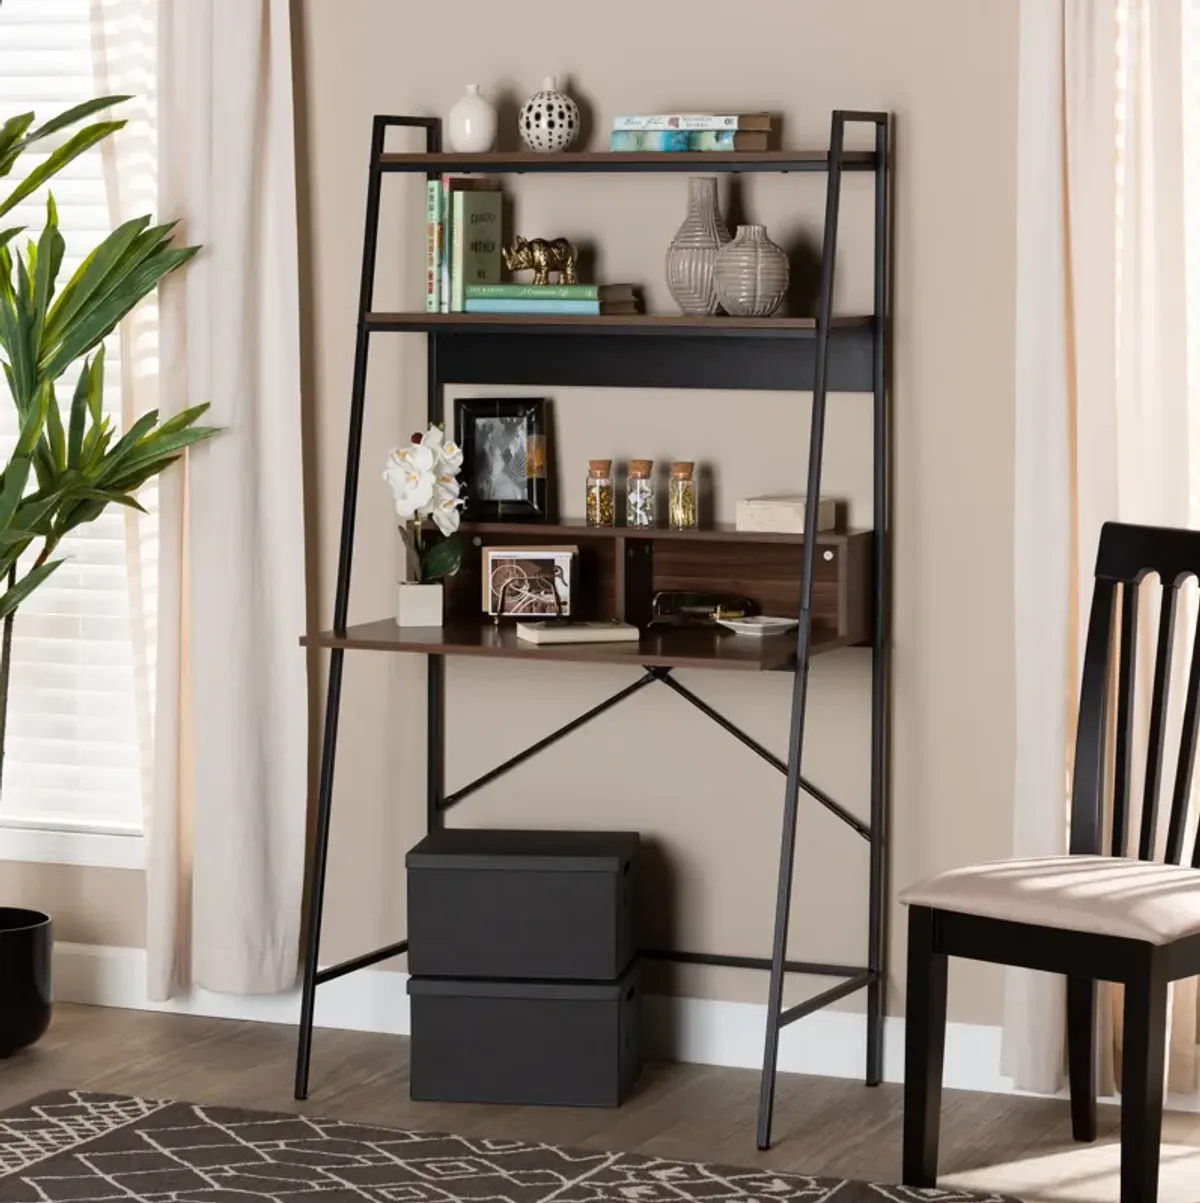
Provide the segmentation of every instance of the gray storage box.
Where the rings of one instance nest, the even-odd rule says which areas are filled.
[[[594,981],[614,981],[627,969],[635,953],[633,930],[633,865],[639,846],[638,833],[449,829],[429,834],[407,854],[409,969],[413,976]]]
[[[616,983],[508,982],[410,978],[408,985],[411,1009],[410,1094],[414,1101],[497,1103],[521,1105],[618,1106],[641,1070],[641,991],[635,964]]]

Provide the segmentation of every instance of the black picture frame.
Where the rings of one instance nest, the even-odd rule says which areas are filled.
[[[504,398],[460,398],[455,400],[455,430],[464,458],[460,477],[465,501],[461,516],[468,522],[509,521],[546,522],[549,518],[547,399],[543,398]]]

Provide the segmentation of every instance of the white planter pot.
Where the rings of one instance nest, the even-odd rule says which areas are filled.
[[[442,583],[422,584],[411,582],[400,582],[398,586],[397,625],[403,627],[431,627],[440,628],[443,624],[443,610],[444,600]]]

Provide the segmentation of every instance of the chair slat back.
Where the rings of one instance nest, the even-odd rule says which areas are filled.
[[[1137,662],[1137,614],[1139,590],[1138,582],[1123,585],[1120,636],[1120,651],[1116,715],[1111,855],[1122,856],[1127,845],[1131,793],[1134,708],[1133,704]]]
[[[1171,703],[1171,670],[1182,584],[1191,576],[1200,577],[1200,531],[1108,523],[1102,529],[1084,655],[1071,803],[1071,852],[1100,853],[1104,840],[1110,704],[1115,701],[1110,855],[1154,859],[1158,845],[1161,791]],[[1174,772],[1165,844],[1166,859],[1179,864],[1183,856],[1200,731],[1200,623],[1193,637],[1178,756],[1173,758]],[[1144,779],[1142,785],[1136,851],[1130,847],[1130,825],[1136,799],[1132,795],[1132,758],[1135,741],[1138,615],[1145,577],[1156,574],[1161,584],[1161,600],[1150,696]],[[1191,863],[1200,869],[1200,832],[1191,850]],[[1112,670],[1119,624],[1119,651],[1114,700]],[[1115,618],[1120,597],[1120,619]]]

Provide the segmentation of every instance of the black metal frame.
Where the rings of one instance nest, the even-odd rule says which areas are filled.
[[[1121,1099],[1121,1203],[1149,1203],[1157,1197],[1163,1101],[1168,989],[1170,982],[1200,974],[1200,933],[1162,944],[1065,928],[1057,928],[914,905],[909,914],[903,1180],[909,1186],[932,1187],[936,1184],[949,957],[956,956],[1067,976],[1067,1041],[1073,1136],[1081,1142],[1097,1139],[1096,981],[1122,982],[1125,986],[1124,1045]],[[1163,595],[1153,679],[1138,860],[1151,860],[1157,843],[1158,807],[1176,596],[1183,577],[1200,574],[1200,531],[1106,524],[1101,535],[1084,656],[1072,788],[1070,853],[1092,857],[1103,853],[1109,712],[1114,660],[1117,664],[1112,820],[1109,856],[1132,856],[1128,819],[1138,591],[1149,573],[1160,576]],[[1174,793],[1166,835],[1166,861],[1180,865],[1200,726],[1200,629],[1198,623],[1190,668]],[[1118,585],[1121,589],[1119,657],[1113,657]],[[1191,851],[1191,865],[1200,869],[1200,834]],[[1142,878],[1138,888],[1143,892],[1157,888]]]
[[[667,961],[769,971],[768,1010],[757,1136],[760,1149],[770,1144],[779,1034],[786,1025],[860,989],[867,989],[866,1082],[873,1086],[881,1080],[886,954],[890,444],[887,349],[890,256],[889,117],[886,113],[834,112],[828,158],[710,158],[699,164],[615,156],[604,160],[546,157],[532,164],[384,155],[384,139],[390,126],[423,129],[427,155],[441,155],[440,121],[430,118],[376,117],[373,130],[341,537],[333,626],[339,635],[346,629],[369,340],[372,331],[424,329],[428,337],[428,419],[443,421],[443,386],[449,382],[679,386],[683,382],[709,387],[812,388],[813,396],[807,494],[819,497],[827,395],[831,389],[871,392],[873,400],[873,590],[870,818],[864,822],[801,774],[812,625],[812,582],[817,543],[817,506],[808,507],[802,557],[802,590],[788,757],[784,762],[661,667],[650,667],[639,679],[470,783],[446,795],[444,754],[444,656],[427,655],[427,829],[440,829],[445,811],[653,682],[665,685],[786,776],[774,934],[770,958],[655,949],[643,955]],[[557,326],[509,333],[470,323],[443,329],[371,313],[382,174],[391,171],[487,170],[598,171],[696,170],[828,172],[821,282],[816,330],[686,330],[649,335],[642,329],[596,331]],[[801,790],[834,814],[871,846],[867,966],[828,965],[786,959],[793,867]],[[295,1097],[307,1097],[316,985],[405,952],[406,940],[321,970],[318,963],[344,650],[336,647],[331,655],[308,902]],[[834,326],[832,304],[842,175],[862,170],[875,172],[874,309],[870,329]],[[841,982],[786,1010],[782,1006],[783,977],[788,972],[842,978]],[[844,150],[845,126],[865,122],[876,129],[873,153]],[[618,355],[611,340],[624,335]]]

